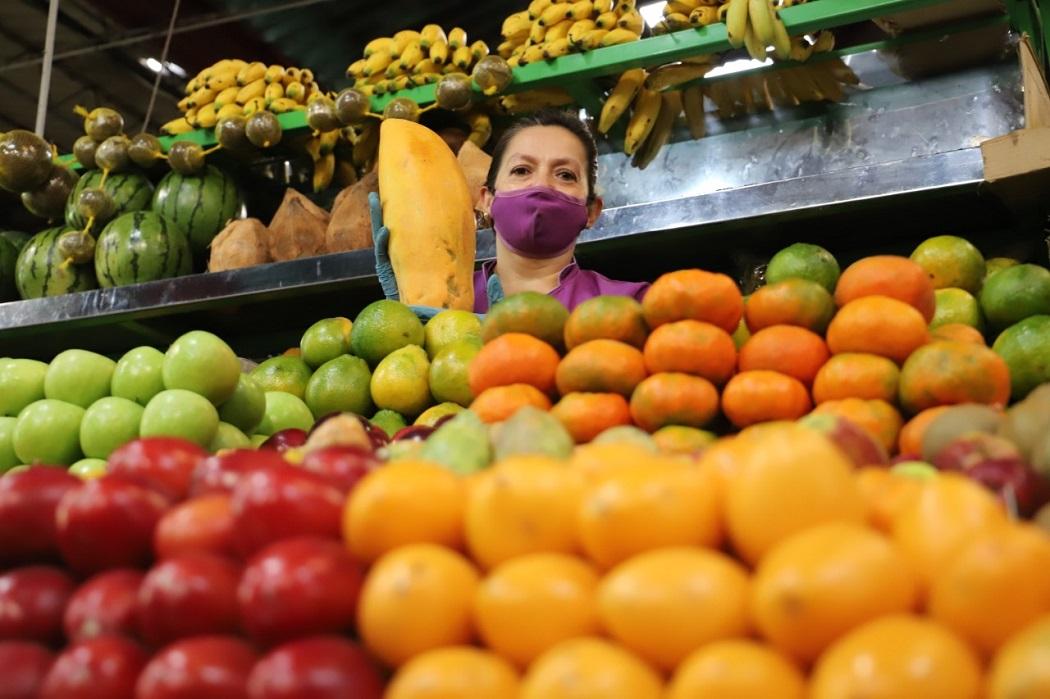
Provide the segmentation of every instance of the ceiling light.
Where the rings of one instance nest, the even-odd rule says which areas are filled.
[[[642,15],[646,25],[652,27],[659,23],[663,18],[663,11],[668,2],[662,0],[643,5],[638,8],[638,12]]]
[[[157,73],[161,72],[162,67],[166,68],[166,72],[173,74],[181,78],[187,77],[187,73],[184,68],[177,64],[171,62],[167,62],[163,64],[158,59],[151,57],[139,58],[139,63],[151,71]]]

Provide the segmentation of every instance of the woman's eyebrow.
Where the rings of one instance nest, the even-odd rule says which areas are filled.
[[[512,153],[508,160],[521,160],[530,163],[535,163],[537,159],[530,155],[523,153]]]
[[[579,169],[579,162],[572,158],[559,158],[552,161],[553,166],[560,166],[567,165],[571,166],[575,169]]]

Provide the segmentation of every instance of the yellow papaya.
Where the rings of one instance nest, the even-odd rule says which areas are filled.
[[[471,193],[462,169],[448,145],[433,131],[417,123],[402,119],[387,119],[381,123],[378,156],[379,191],[384,223],[389,230],[389,255],[403,303],[472,311],[474,299],[473,280],[476,233]]]

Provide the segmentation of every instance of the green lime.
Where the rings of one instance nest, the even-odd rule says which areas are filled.
[[[0,474],[22,463],[15,453],[13,440],[15,427],[17,423],[17,418],[13,417],[0,417]]]
[[[1001,333],[993,345],[993,350],[1002,357],[1010,369],[1011,383],[1011,396],[1013,400],[1021,400],[1039,385],[1050,382],[1050,315],[1036,315],[1027,318],[1011,326]]]
[[[333,412],[350,412],[359,415],[368,415],[372,410],[372,399],[370,393],[371,373],[365,361],[358,357],[344,354],[326,362],[315,371],[307,385],[304,400],[316,419]]]
[[[985,316],[993,328],[1001,330],[1031,316],[1050,314],[1050,270],[1033,264],[1021,264],[1000,270],[988,278],[980,294],[980,303]]]
[[[1018,260],[1012,258],[1002,257],[994,257],[996,258],[991,258],[986,261],[986,268],[985,279],[986,279],[997,271],[1021,264]]]
[[[452,402],[465,407],[470,405],[474,397],[469,385],[469,367],[471,360],[480,352],[481,344],[475,340],[467,339],[448,344],[433,360],[428,376],[430,390],[435,400],[442,402]]]
[[[392,410],[384,409],[378,411],[372,417],[370,421],[375,425],[383,429],[386,434],[391,437],[401,429],[408,426],[403,416]]]
[[[922,267],[930,278],[935,289],[957,288],[976,294],[980,289],[985,276],[986,264],[983,256],[973,244],[961,237],[949,235],[931,237],[918,245],[911,255],[911,259]]]
[[[777,252],[769,262],[766,271],[766,283],[773,284],[791,278],[802,278],[817,282],[833,293],[841,271],[838,262],[829,251],[817,245],[805,243],[795,243]]]
[[[351,332],[351,349],[353,354],[366,360],[370,367],[376,367],[384,357],[403,347],[411,345],[423,346],[425,339],[424,329],[420,320],[408,306],[392,300],[380,300],[366,306],[353,322]]]
[[[312,373],[309,367],[301,358],[281,355],[268,359],[257,366],[251,373],[257,384],[264,392],[271,392],[276,391],[288,393],[301,399],[304,397],[307,385]]]
[[[931,329],[952,323],[960,323],[979,329],[983,329],[983,321],[980,308],[976,298],[966,290],[959,288],[940,288],[935,291],[936,304],[934,317],[929,325]]]
[[[207,449],[213,453],[221,450],[230,449],[244,449],[251,448],[251,443],[248,437],[239,429],[235,426],[226,422],[220,421],[215,436]]]
[[[564,344],[564,328],[570,314],[561,302],[547,294],[531,291],[527,291],[511,295],[493,305],[482,324],[482,339],[487,342],[505,333],[516,332],[531,335],[557,348]]]
[[[342,317],[335,317],[320,320],[313,324],[303,335],[300,344],[301,357],[310,367],[315,369],[324,363],[350,352],[350,336],[352,324],[348,318]]]
[[[475,314],[467,311],[457,310],[444,310],[435,315],[424,327],[425,341],[425,346],[428,356],[432,359],[446,346],[459,340],[472,339],[481,340],[481,322]]]
[[[265,394],[266,406],[263,419],[256,428],[256,434],[271,435],[281,430],[293,428],[308,430],[313,426],[314,419],[310,410],[301,399],[290,393],[279,391],[272,391]]]
[[[429,363],[424,349],[417,345],[410,345],[394,351],[380,362],[371,378],[371,393],[376,406],[382,409],[390,409],[409,417],[417,416],[430,405],[431,396],[428,383]]]

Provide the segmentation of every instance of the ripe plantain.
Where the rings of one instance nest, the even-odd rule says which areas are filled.
[[[673,87],[701,78],[711,70],[712,66],[708,64],[696,63],[678,63],[664,65],[654,70],[647,79],[646,84],[649,89],[661,91]]]
[[[662,101],[660,93],[643,87],[636,97],[633,104],[634,110],[627,128],[624,146],[624,152],[628,155],[633,155],[638,148],[647,138],[653,127],[661,109]]]
[[[726,21],[728,37],[729,42],[732,47],[738,49],[743,47],[745,43],[748,24],[749,0],[730,0],[728,4],[728,9],[726,13]]]
[[[632,160],[632,165],[644,170],[653,160],[669,139],[675,121],[682,110],[682,101],[681,94],[675,90],[662,93],[659,113],[647,138]]]
[[[624,72],[604,103],[599,120],[598,129],[600,133],[607,133],[627,110],[647,78],[647,71],[642,68],[635,68]]]

